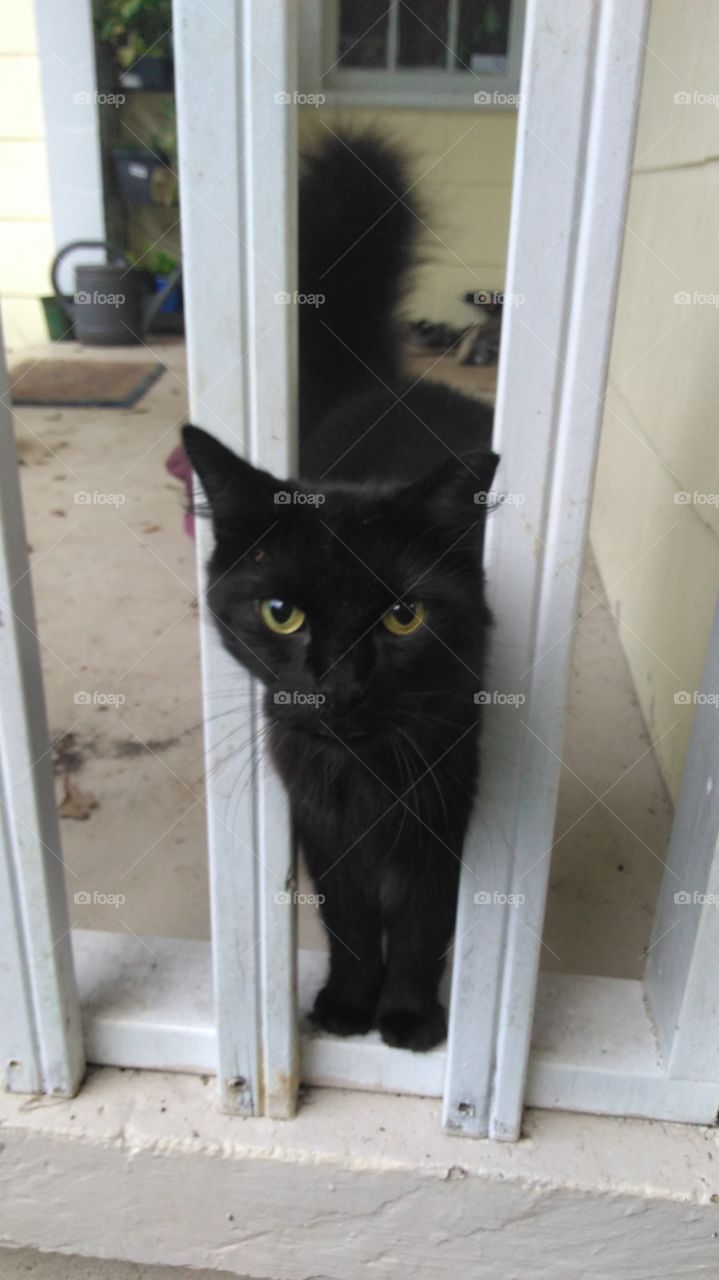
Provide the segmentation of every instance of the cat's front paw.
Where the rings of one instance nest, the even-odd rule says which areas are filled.
[[[312,1020],[331,1033],[342,1036],[365,1034],[370,1031],[374,1023],[374,1008],[370,1007],[353,1005],[338,999],[328,992],[327,988],[322,988],[316,999],[312,1016]]]
[[[397,1008],[384,1010],[379,1016],[378,1025],[383,1040],[390,1046],[424,1052],[442,1042],[446,1037],[447,1023],[445,1010],[438,1004],[434,1004],[429,1009],[419,1010]]]

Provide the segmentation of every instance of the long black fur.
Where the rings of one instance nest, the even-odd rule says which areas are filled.
[[[299,200],[299,293],[324,296],[322,306],[303,306],[300,327],[300,424],[317,423],[327,411],[363,388],[374,389],[383,381],[394,386],[400,377],[400,352],[394,310],[405,288],[419,226],[412,197],[406,194],[410,185],[400,153],[370,132],[345,138],[328,132],[324,143],[303,158]]]
[[[478,778],[478,705],[490,618],[484,599],[481,557],[486,501],[497,460],[490,450],[491,412],[479,402],[426,380],[411,386],[402,369],[394,312],[411,259],[415,219],[401,198],[411,185],[398,153],[381,138],[368,134],[331,141],[306,167],[300,197],[301,292],[326,295],[324,306],[303,308],[301,319],[301,477],[282,481],[251,466],[195,426],[185,428],[183,438],[212,510],[216,545],[210,564],[209,606],[227,649],[265,685],[272,756],[288,790],[295,828],[322,903],[330,950],[330,974],[314,1005],[316,1020],[337,1034],[363,1033],[376,1024],[387,1043],[422,1050],[442,1040],[447,1024],[436,994],[453,930],[463,844]],[[270,598],[292,602],[306,614],[305,625],[288,637],[271,632],[262,620],[258,602]],[[425,611],[424,625],[406,638],[390,634],[381,619],[399,601]]]

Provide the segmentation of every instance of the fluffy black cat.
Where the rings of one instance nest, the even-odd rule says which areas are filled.
[[[400,154],[378,135],[337,137],[306,161],[300,189],[300,291],[325,296],[324,306],[302,308],[300,327],[300,480],[279,480],[236,456],[202,430],[188,425],[182,439],[211,507],[216,544],[209,567],[209,606],[227,650],[265,685],[272,755],[289,794],[294,827],[322,903],[330,950],[330,976],[317,998],[313,1016],[324,1028],[342,1035],[365,1033],[375,1025],[388,1044],[424,1051],[444,1039],[447,1022],[437,992],[453,930],[462,849],[478,778],[478,706],[489,621],[481,568],[483,526],[497,457],[490,451],[491,410],[437,383],[410,382],[403,373],[394,312],[412,257],[417,218],[406,193],[410,185]]]

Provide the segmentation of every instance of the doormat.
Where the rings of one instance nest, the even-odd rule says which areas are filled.
[[[40,360],[36,362],[29,360],[16,365],[10,372],[10,390],[13,403],[36,406],[126,408],[133,406],[157,380],[165,370],[164,364],[151,365],[135,361]]]

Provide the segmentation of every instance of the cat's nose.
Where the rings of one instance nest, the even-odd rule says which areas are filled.
[[[345,672],[343,673],[330,673],[325,679],[320,681],[318,686],[326,700],[326,707],[329,713],[341,716],[347,715],[358,709],[365,699],[366,695],[366,683],[353,673]]]
[[[345,715],[357,710],[361,706],[365,699],[366,695],[366,690],[362,687],[357,686],[350,689],[344,689],[336,691],[332,696],[331,700],[331,707],[337,714]]]

